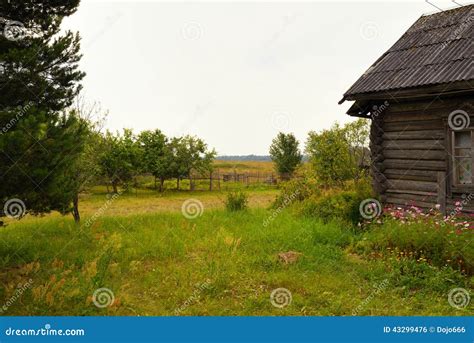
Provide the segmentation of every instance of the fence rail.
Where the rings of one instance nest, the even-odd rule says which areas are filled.
[[[221,190],[221,188],[228,188],[227,185],[234,183],[239,183],[246,186],[261,184],[270,185],[276,185],[281,180],[278,175],[274,173],[252,172],[239,172],[235,171],[231,172],[222,172],[218,170],[206,175],[191,175],[189,179],[190,187],[191,190],[196,190],[196,184],[208,183],[208,190]]]

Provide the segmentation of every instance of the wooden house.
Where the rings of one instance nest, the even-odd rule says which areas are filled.
[[[425,15],[418,19],[399,40],[366,71],[344,95],[340,102],[355,101],[347,113],[351,116],[371,119],[371,169],[374,189],[384,204],[403,205],[416,205],[423,208],[432,208],[437,205],[448,215],[458,211],[474,213],[474,78],[473,62],[474,5],[468,5],[434,14]]]

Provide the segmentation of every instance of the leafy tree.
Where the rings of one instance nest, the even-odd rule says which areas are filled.
[[[71,188],[71,169],[83,148],[82,134],[84,129],[76,115],[65,114],[64,110],[71,105],[80,88],[79,83],[85,74],[78,70],[79,54],[79,36],[70,32],[60,33],[61,20],[75,11],[80,1],[1,1],[0,12],[3,19],[0,23],[0,70],[0,178],[6,181],[0,187],[0,201],[5,201],[10,198],[20,198],[26,205],[27,211],[34,214],[57,210],[63,213],[71,212],[71,203],[74,192]],[[0,210],[0,216],[5,215]]]
[[[350,156],[351,161],[350,165],[352,168],[353,179],[357,181],[363,177],[368,177],[367,168],[370,163],[369,137],[370,127],[370,121],[363,119],[359,119],[355,121],[344,125],[344,129],[346,138],[350,147]]]
[[[180,178],[190,177],[192,172],[197,172],[202,173],[212,171],[212,162],[216,156],[216,151],[213,149],[208,151],[208,146],[202,139],[188,135],[172,139],[170,144],[171,160],[172,158],[171,169],[173,174],[177,179],[177,188],[179,189]],[[191,182],[191,188],[193,188],[192,180]]]
[[[72,169],[73,187],[74,190],[72,214],[76,222],[80,222],[79,201],[79,194],[92,184],[97,183],[100,172],[99,158],[104,148],[104,140],[101,133],[107,113],[103,111],[98,102],[90,103],[86,102],[83,96],[79,96],[76,100],[74,107],[71,112],[79,118],[80,122],[84,129],[82,140],[83,140],[84,147],[81,153],[77,159]]]
[[[362,174],[362,166],[365,162],[365,157],[367,153],[368,125],[364,120],[359,120],[342,127],[337,123],[328,130],[324,130],[320,133],[310,131],[306,145],[306,151],[310,157],[310,161],[320,181],[329,186],[334,185],[339,186],[343,185],[345,181],[359,179]]]
[[[322,131],[320,134],[313,131],[310,132],[306,145],[306,151],[310,157],[310,161],[319,179],[326,185],[340,185],[345,181],[351,178],[350,165],[351,160],[350,155],[350,148],[349,143],[346,139],[344,131],[337,123],[331,129]]]
[[[114,193],[118,193],[118,185],[124,185],[128,188],[128,184],[138,172],[140,168],[140,155],[141,151],[136,139],[132,131],[128,129],[124,129],[122,136],[118,133],[115,135],[109,132],[106,133],[104,139],[104,148],[99,160],[99,164],[101,169],[101,173],[108,178]]]
[[[272,161],[275,163],[277,172],[281,177],[286,179],[290,177],[301,162],[302,160],[302,155],[299,149],[299,143],[296,139],[294,135],[290,133],[286,134],[281,132],[274,138],[270,147],[270,153]]]
[[[150,173],[155,177],[155,188],[157,188],[157,180],[160,179],[160,188],[159,186],[160,193],[163,189],[164,180],[172,176],[171,161],[171,155],[167,138],[159,129],[152,131],[144,131],[139,134],[139,143],[142,150],[141,157],[143,171]]]

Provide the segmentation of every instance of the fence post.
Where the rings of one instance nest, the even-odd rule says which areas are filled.
[[[212,191],[212,185],[213,179],[212,175],[213,177],[213,173],[211,170],[210,174],[210,178],[209,191]]]
[[[446,173],[441,171],[437,173],[437,185],[438,199],[437,201],[440,206],[440,212],[441,212],[443,216],[445,216],[447,211],[446,210]]]

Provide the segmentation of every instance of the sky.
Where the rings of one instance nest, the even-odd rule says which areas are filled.
[[[89,102],[97,101],[109,112],[106,128],[114,131],[129,128],[139,131],[158,128],[170,137],[191,134],[202,138],[221,155],[267,154],[271,141],[279,131],[294,133],[303,148],[309,130],[318,131],[332,126],[334,122],[344,123],[354,120],[345,114],[351,103],[337,104],[343,94],[363,73],[380,56],[423,14],[437,12],[436,8],[423,0],[383,2],[334,1],[320,2],[226,2],[100,1],[82,0],[77,12],[63,21],[63,28],[81,32],[83,54],[80,68],[88,74],[83,81],[84,95]],[[435,5],[443,9],[454,7],[451,1],[431,1]]]

